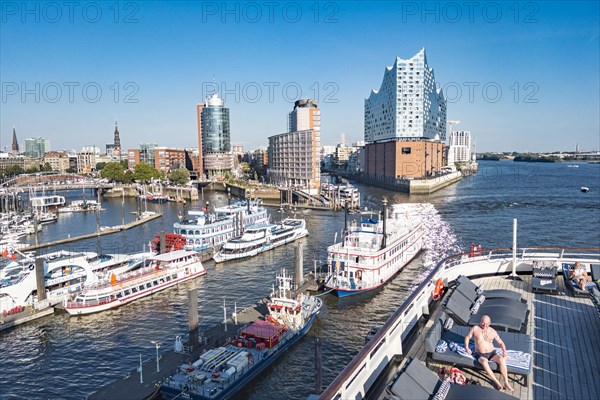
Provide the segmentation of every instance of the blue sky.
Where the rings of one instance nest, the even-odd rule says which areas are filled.
[[[472,131],[478,151],[547,151],[581,149],[600,149],[600,77],[599,2],[358,2],[156,2],[79,2],[73,7],[61,2],[7,2],[0,3],[0,82],[0,146],[10,148],[13,125],[23,148],[25,138],[39,136],[50,139],[52,149],[78,149],[86,145],[104,146],[112,141],[114,122],[117,118],[123,147],[132,148],[151,142],[170,147],[196,147],[196,108],[216,82],[230,110],[232,142],[251,149],[267,145],[269,136],[287,131],[287,116],[297,96],[316,98],[322,111],[322,144],[336,144],[343,132],[348,142],[362,139],[364,99],[381,84],[384,68],[394,63],[396,57],[408,58],[424,47],[437,81],[449,98],[448,119],[462,121],[456,128]]]

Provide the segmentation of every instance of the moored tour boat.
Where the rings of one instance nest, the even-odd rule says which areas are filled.
[[[277,224],[257,224],[247,227],[242,236],[228,240],[222,247],[213,257],[217,263],[235,259],[250,257],[309,235],[306,227],[306,223],[304,219],[296,219],[288,218]]]
[[[67,206],[58,209],[58,213],[82,212],[95,211],[102,211],[101,204],[94,200],[74,200]]]
[[[131,255],[119,254],[100,254],[92,252],[79,252],[59,251],[42,256],[44,263],[43,269],[46,303],[52,305],[60,303],[80,291],[84,282],[94,280],[115,273],[119,274],[137,268],[149,254],[141,253]],[[16,261],[16,255],[21,252],[11,253],[11,261],[0,270],[0,312],[16,307],[36,307],[38,303],[37,286],[35,266],[35,258],[24,254],[22,258]]]
[[[246,325],[239,330],[237,337],[221,347],[213,348],[202,354],[198,360],[191,364],[185,364],[180,367],[179,371],[165,380],[160,389],[162,398],[166,400],[178,398],[197,400],[214,400],[228,399],[275,361],[282,354],[309,331],[322,305],[321,298],[301,294],[294,296],[292,292],[292,279],[284,274],[278,276],[278,290],[272,292],[268,307],[269,312],[264,319],[260,318]]]
[[[149,257],[143,267],[123,274],[111,274],[100,280],[90,282],[86,281],[82,290],[73,300],[64,302],[64,309],[71,315],[89,314],[102,311],[129,303],[137,299],[205,274],[207,274],[196,251],[179,250],[159,255]]]
[[[383,216],[382,220],[369,218],[361,221],[360,225],[352,224],[340,242],[328,247],[328,274],[325,280],[325,288],[340,297],[368,291],[383,285],[415,257],[419,254],[425,242],[426,237],[422,215],[433,209],[432,204],[397,204],[392,207],[391,215],[387,217],[387,203],[384,199]]]
[[[249,204],[245,201],[230,205],[215,208],[214,213],[210,213],[206,210],[192,210],[188,211],[188,217],[186,220],[183,215],[179,216],[180,221],[174,224],[174,233],[182,235],[188,240],[185,248],[196,251],[204,251],[214,249],[233,237],[241,235],[245,227],[259,223],[266,223],[269,219],[266,209],[257,202]]]

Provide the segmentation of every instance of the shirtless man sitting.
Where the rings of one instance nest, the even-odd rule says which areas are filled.
[[[498,335],[495,329],[490,327],[491,321],[489,316],[483,314],[479,326],[474,326],[465,338],[465,348],[467,353],[472,354],[469,345],[470,338],[474,336],[475,352],[474,356],[479,362],[487,373],[498,390],[502,391],[505,388],[510,391],[513,391],[508,379],[506,361],[506,356],[507,352],[505,344]],[[494,361],[499,365],[501,374],[504,379],[505,387],[503,387],[497,379],[489,365],[489,361]],[[494,347],[494,339],[502,350],[502,356],[498,355]]]

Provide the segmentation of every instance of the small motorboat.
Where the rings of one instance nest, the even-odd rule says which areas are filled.
[[[589,192],[590,189],[587,187],[583,186],[580,188],[581,192],[587,193],[588,192]]]

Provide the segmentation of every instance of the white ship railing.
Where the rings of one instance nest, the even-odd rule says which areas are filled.
[[[421,317],[429,314],[429,307],[436,281],[441,278],[447,283],[456,279],[459,275],[476,276],[507,274],[512,271],[512,249],[495,249],[462,253],[450,256],[439,262],[399,308],[392,315],[383,326],[326,389],[318,398],[335,400],[365,398],[367,393],[392,358],[406,354],[403,348],[404,341]],[[553,260],[559,262],[570,262],[579,261],[587,263],[600,263],[600,248],[524,248],[517,250],[516,269],[517,273],[531,273],[533,260]]]

